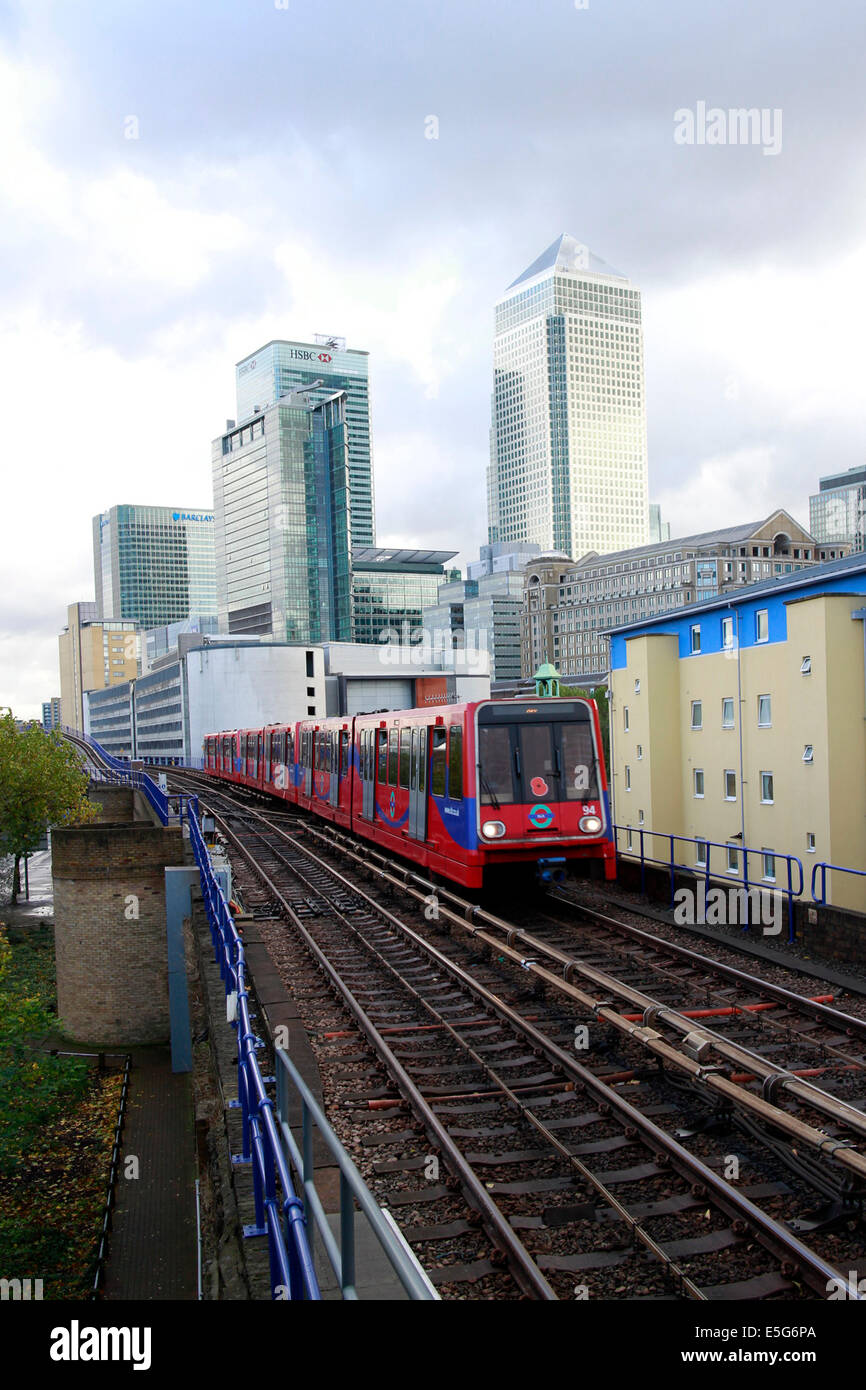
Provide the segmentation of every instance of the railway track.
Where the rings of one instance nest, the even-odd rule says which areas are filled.
[[[852,1104],[748,1047],[742,1039],[687,1016],[696,991],[705,1007],[740,1010],[717,1018],[753,1021],[755,1002],[794,1011],[795,999],[766,1001],[755,978],[708,982],[706,963],[690,961],[685,976],[634,958],[618,976],[589,958],[598,941],[581,951],[564,940],[565,926],[549,916],[532,930],[495,917],[329,826],[255,808],[258,799],[215,789],[209,779],[172,773],[204,794],[232,853],[244,902],[266,926],[270,948],[303,1005],[331,1097],[359,1149],[388,1156],[369,1161],[379,1197],[390,1205],[441,1289],[452,1296],[774,1298],[825,1297],[829,1281],[865,1264],[861,1217],[866,1119]],[[838,1069],[857,1067],[861,1059],[822,1036],[825,1063]],[[400,915],[361,885],[365,875],[402,901]],[[816,1026],[838,1030],[844,1015],[822,1012]],[[635,974],[660,986],[655,996],[636,988]],[[729,1181],[734,1157],[744,1176]]]

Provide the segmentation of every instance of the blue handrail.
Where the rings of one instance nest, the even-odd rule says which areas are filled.
[[[146,772],[110,755],[93,740],[69,730],[93,748],[110,769],[109,780],[116,778],[143,791],[165,826],[173,816],[186,825],[200,877],[201,889],[216,959],[236,1023],[238,1062],[238,1091],[243,1123],[243,1149],[233,1162],[252,1165],[256,1225],[244,1233],[268,1238],[272,1298],[276,1300],[319,1300],[321,1296],[308,1237],[304,1204],[294,1189],[272,1101],[268,1096],[255,1053],[262,1045],[253,1031],[246,980],[246,965],[243,944],[216,876],[199,826],[198,798],[193,794],[166,795]]]
[[[826,905],[826,875],[828,871],[835,873],[842,873],[866,879],[866,870],[859,870],[820,861],[813,866],[810,883],[810,891],[813,902],[820,906]],[[820,894],[816,893],[816,881],[820,873]]]

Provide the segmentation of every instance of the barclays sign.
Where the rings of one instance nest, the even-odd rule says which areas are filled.
[[[195,513],[182,513],[176,511],[172,513],[172,519],[176,522],[185,522],[189,521],[196,522],[213,522],[214,518],[213,514]]]

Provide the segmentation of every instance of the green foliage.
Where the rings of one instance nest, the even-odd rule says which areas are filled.
[[[17,891],[17,861],[21,856],[34,850],[49,826],[88,822],[97,813],[87,800],[88,778],[72,745],[57,731],[47,732],[38,724],[18,725],[9,709],[0,714],[0,855],[14,855],[15,863],[12,897],[14,903]]]
[[[576,686],[568,686],[562,685],[560,693],[562,697],[581,697],[593,699],[598,706],[599,720],[601,732],[605,765],[609,773],[610,767],[610,716],[609,701],[607,697],[607,687],[603,685],[589,689]]]
[[[0,927],[0,1175],[13,1172],[32,1147],[41,1126],[51,1119],[70,1098],[81,1096],[87,1084],[87,1063],[69,1058],[53,1057],[38,1049],[39,1041],[58,1027],[54,1011],[53,952],[49,928],[26,931],[11,952],[5,933]]]

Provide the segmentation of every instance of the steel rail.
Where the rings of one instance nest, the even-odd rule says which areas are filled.
[[[495,949],[508,951],[513,961],[545,981],[547,985],[571,997],[670,1063],[766,1120],[771,1119],[797,1141],[806,1142],[825,1156],[830,1155],[861,1178],[866,1178],[866,1158],[786,1112],[745,1090],[741,1085],[721,1077],[670,1047],[646,1025],[659,1021],[734,1062],[755,1072],[763,1081],[765,1098],[780,1089],[798,1098],[803,1104],[844,1124],[866,1138],[866,1115],[851,1105],[719,1034],[600,970],[577,960],[566,952],[447,891],[446,896],[464,907],[462,915],[440,906],[439,912],[464,930],[467,922],[486,921],[505,936],[504,944],[478,927],[471,934]],[[635,1024],[609,1005],[602,1009],[587,996],[573,993],[569,984],[576,973],[608,995],[616,994],[641,1011],[643,1027]],[[373,871],[423,902],[427,900],[421,891],[412,887],[402,875],[373,865]],[[539,966],[536,958],[513,951],[515,941],[521,943],[529,953],[545,957],[563,968],[561,977]],[[366,855],[357,855],[350,843],[342,851],[368,868]],[[330,844],[332,838],[318,828],[305,826],[305,831]],[[407,875],[435,894],[436,888],[409,870]],[[279,827],[273,827],[275,833],[286,835]]]

